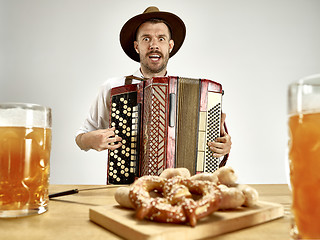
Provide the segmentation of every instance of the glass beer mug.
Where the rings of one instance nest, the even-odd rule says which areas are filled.
[[[0,218],[19,217],[43,213],[47,211],[48,207],[49,164],[51,145],[51,109],[43,106],[31,104],[22,104],[0,103]]]
[[[291,239],[320,239],[320,226],[319,222],[320,216],[320,192],[319,188],[320,180],[320,74],[308,77],[290,85],[288,90],[288,111],[289,117],[288,121],[289,133],[289,155],[290,177],[292,192],[292,206],[293,222],[291,232]]]

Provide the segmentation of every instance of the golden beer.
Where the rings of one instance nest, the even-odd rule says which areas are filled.
[[[48,192],[50,165],[51,135],[51,113],[49,110],[49,115],[37,105],[27,106],[23,106],[16,110],[17,106],[4,106],[0,104],[0,217],[19,217],[42,213],[48,210]],[[49,121],[49,124],[43,123]]]
[[[320,228],[319,224],[320,210],[318,206],[320,202],[320,192],[319,190],[320,176],[319,172],[320,168],[320,113],[314,113],[312,114],[304,114],[291,116],[289,120],[289,127],[291,135],[291,142],[289,151],[290,167],[290,175],[292,187],[292,191],[293,203],[292,208],[295,219],[295,223],[299,232],[299,236],[303,239],[320,239]]]
[[[320,214],[320,210],[318,206],[320,202],[320,193],[319,189],[320,177],[319,170],[320,172],[320,74],[306,77],[290,85],[288,89],[288,105],[289,153],[290,177],[292,196],[292,209],[293,219],[290,234],[291,239],[295,240],[302,239],[320,239],[320,227],[319,222]]]

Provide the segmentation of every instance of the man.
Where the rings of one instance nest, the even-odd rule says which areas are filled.
[[[134,78],[147,78],[163,76],[168,76],[167,71],[168,60],[179,50],[184,40],[186,30],[183,21],[177,16],[171,13],[159,11],[157,7],[149,7],[143,13],[136,16],[127,21],[120,32],[120,41],[123,49],[129,57],[135,61],[140,62],[140,69],[133,74]],[[93,105],[91,106],[89,114],[82,127],[77,133],[76,140],[77,145],[83,150],[93,149],[100,151],[109,149],[113,150],[121,146],[121,138],[115,135],[115,128],[109,128],[110,103],[110,89],[115,87],[124,85],[126,77],[111,79],[103,85]],[[226,114],[222,114],[222,121],[221,136],[214,141],[208,143],[214,157],[221,157],[229,153],[231,148],[231,138],[226,132],[223,126]],[[133,79],[133,84],[141,81]]]

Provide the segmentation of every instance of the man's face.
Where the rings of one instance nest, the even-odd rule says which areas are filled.
[[[144,22],[139,28],[137,32],[137,36],[134,45],[136,51],[140,57],[140,63],[143,73],[147,75],[165,74],[170,52],[173,49],[174,43],[172,39],[170,39],[170,33],[168,27],[163,23],[158,23]]]

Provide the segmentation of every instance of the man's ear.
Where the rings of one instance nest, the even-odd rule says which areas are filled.
[[[138,46],[138,42],[136,41],[134,41],[134,47],[135,51],[139,54]]]
[[[169,42],[169,50],[170,54],[173,49],[174,45],[174,41],[171,39]]]

